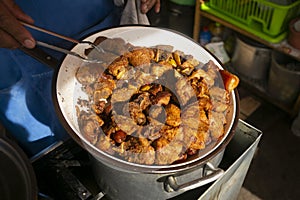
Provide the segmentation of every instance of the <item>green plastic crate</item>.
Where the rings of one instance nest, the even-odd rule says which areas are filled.
[[[235,25],[236,26],[249,32],[271,43],[278,43],[287,37],[288,25],[291,19],[292,19],[300,14],[300,1],[297,1],[289,5],[280,5],[264,0],[210,0],[201,5],[201,9]]]

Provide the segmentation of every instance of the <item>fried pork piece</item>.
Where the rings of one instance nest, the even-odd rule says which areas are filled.
[[[98,64],[93,63],[89,63],[85,65],[79,67],[75,75],[76,78],[81,84],[86,85],[93,84],[98,78],[100,73],[101,74],[102,74],[104,70],[104,68],[101,64],[97,63]]]
[[[130,138],[128,141],[124,142],[122,146],[123,150],[123,155],[127,161],[135,163],[150,165],[154,164],[155,160],[155,151],[150,142],[145,138],[139,137],[141,138],[131,137]]]
[[[113,141],[108,137],[102,134],[99,137],[99,139],[95,145],[95,146],[101,150],[110,154],[113,155],[115,154],[115,151],[112,149],[113,145]]]
[[[161,137],[162,133],[160,131],[164,125],[164,124],[157,121],[151,118],[149,119],[148,117],[148,119],[150,122],[151,123],[147,125],[142,127],[142,129],[140,129],[140,133],[139,133],[142,137],[146,138],[151,141],[153,141]]]
[[[187,107],[182,111],[182,115],[181,119],[182,121],[182,125],[187,126],[193,129],[198,130],[208,131],[210,127],[209,126],[209,120],[207,116],[206,111],[202,109],[199,106],[198,102],[195,102]]]
[[[97,102],[106,99],[111,95],[114,88],[116,87],[115,82],[112,78],[111,76],[106,75],[102,75],[97,81],[94,85],[94,93],[93,98],[94,96],[94,102]]]
[[[212,110],[213,108],[213,104],[211,100],[208,95],[202,95],[202,96],[198,98],[199,109],[206,111]]]
[[[198,66],[200,62],[192,57],[193,56],[184,56],[184,58],[182,60],[182,64],[178,66],[178,69],[182,75],[185,75],[189,76],[193,70],[194,70],[196,66]]]
[[[216,112],[213,111],[209,113],[209,119],[210,127],[209,125],[210,131],[210,133],[212,137],[212,139],[217,140],[223,135],[225,131],[224,130],[224,125],[226,122],[226,117],[224,113]]]
[[[154,142],[154,145],[156,149],[156,159],[155,163],[160,165],[165,164],[169,164],[174,162],[182,157],[182,155],[186,150],[186,148],[182,142],[184,138],[184,133],[182,129],[177,127],[176,128],[168,126],[164,126],[161,131],[162,135],[159,139]]]
[[[195,101],[196,101],[197,94],[196,93],[192,86],[191,86],[186,78],[182,77],[176,83],[176,91],[179,97],[179,102],[180,100],[181,105],[185,105],[190,101],[194,102]]]
[[[162,92],[158,92],[156,96],[154,97],[152,101],[154,104],[161,105],[168,105],[170,101],[172,94],[170,92],[166,91],[160,91]]]
[[[159,62],[163,61],[167,61],[167,62],[171,59],[173,59],[172,53],[173,49],[173,47],[169,45],[159,45],[154,48],[155,54],[155,62],[159,63]]]
[[[108,72],[115,77],[117,78],[115,79],[121,79],[126,72],[128,71],[129,65],[128,59],[124,56],[120,56],[111,63],[107,68]]]
[[[103,121],[98,115],[94,114],[87,113],[84,111],[83,110],[80,114],[79,119],[79,127],[84,137],[92,144],[96,144],[97,141],[99,136],[101,127],[104,123]]]
[[[174,162],[180,159],[183,153],[183,145],[181,142],[177,141],[173,141],[169,144],[171,145],[167,145],[157,150],[156,155],[156,159],[155,163],[159,165],[169,164]]]
[[[151,74],[156,77],[160,77],[163,76],[164,73],[168,71],[173,69],[172,66],[167,65],[153,64],[151,66]]]
[[[140,106],[137,102],[129,102],[129,106],[125,106],[123,110],[123,111],[125,115],[129,113],[130,117],[133,119],[136,124],[141,125],[145,124],[147,119],[146,118],[145,113],[144,115],[143,111]]]
[[[182,64],[182,60],[184,56],[185,56],[183,52],[178,50],[176,50],[171,54],[173,55],[173,59],[175,60],[177,66],[180,66]]]
[[[180,107],[179,109],[176,105],[169,103],[171,104],[169,104],[165,107],[166,115],[167,115],[166,120],[166,124],[171,125],[169,126],[173,126],[175,127],[180,125],[181,124],[181,120],[180,116],[181,112]]]
[[[155,59],[154,58],[154,51],[152,49],[146,48],[141,48],[139,49],[135,49],[126,55],[126,56],[128,59],[130,64],[135,67],[147,64],[150,64],[151,60]]]
[[[228,103],[229,99],[229,94],[226,90],[219,87],[211,87],[209,90],[209,94],[212,99],[225,103]]]
[[[238,86],[239,82],[239,78],[233,74],[225,70],[220,70],[220,73],[222,77],[223,83],[224,81],[224,86],[227,91],[230,92],[236,88]]]
[[[106,103],[106,101],[102,100],[98,100],[100,101],[94,102],[94,104],[92,106],[92,110],[98,115],[100,114],[104,111]]]
[[[122,88],[118,88],[114,90],[113,91],[111,100],[112,102],[113,103],[127,101],[129,101],[131,97],[137,90],[137,88],[131,87],[125,88],[126,87]]]
[[[126,133],[127,135],[131,135],[136,132],[140,132],[140,130],[142,127],[137,125],[135,121],[129,116],[125,116],[117,114],[116,115],[113,111],[112,121],[114,121],[118,127],[120,129]]]
[[[157,105],[153,105],[149,108],[151,109],[148,109],[146,113],[148,117],[147,117],[149,122],[152,123],[154,124],[152,125],[158,124],[156,125],[163,124],[164,124],[166,120],[166,114],[165,109],[161,106]]]
[[[185,136],[184,141],[185,145],[188,146],[188,152],[197,152],[197,151],[205,148],[210,139],[209,132],[210,131],[204,131],[200,129],[194,129],[190,127],[186,126],[183,126],[184,134],[185,132],[184,138]]]
[[[133,100],[133,101],[137,103],[139,106],[139,107],[142,111],[146,109],[146,108],[152,104],[150,98],[150,94],[147,92],[143,92],[137,96],[138,97]]]
[[[207,73],[211,78],[216,80],[218,78],[219,74],[219,69],[217,65],[211,60],[210,60],[203,66],[204,70],[205,68]]]
[[[216,112],[221,112],[219,113],[224,112],[226,112],[228,110],[229,106],[227,103],[222,102],[214,100],[211,100],[212,110]]]
[[[148,91],[150,93],[155,96],[157,93],[163,91],[163,87],[159,84],[151,84],[151,86]]]

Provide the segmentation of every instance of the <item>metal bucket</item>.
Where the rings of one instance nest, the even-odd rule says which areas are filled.
[[[238,36],[236,40],[236,44],[234,52],[232,58],[232,64],[233,66],[239,74],[247,78],[258,80],[267,80],[270,66],[271,52],[271,50],[262,45],[247,38],[240,36]]]
[[[300,89],[300,63],[293,59],[289,56],[276,51],[272,52],[271,66],[269,76],[268,86],[268,90],[270,94],[273,98],[282,102],[288,105],[293,103],[299,95]]]

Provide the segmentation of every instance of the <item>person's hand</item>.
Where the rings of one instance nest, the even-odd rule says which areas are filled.
[[[144,14],[148,12],[152,7],[154,7],[154,11],[157,13],[161,12],[160,11],[160,0],[141,0],[141,10],[143,14],[144,12]]]
[[[35,45],[35,41],[31,34],[30,33],[18,20],[20,20],[29,23],[33,24],[33,19],[22,11],[19,6],[15,4],[16,3],[12,0],[0,0],[0,48],[10,48],[12,49],[20,47],[21,45],[27,48],[33,48]]]

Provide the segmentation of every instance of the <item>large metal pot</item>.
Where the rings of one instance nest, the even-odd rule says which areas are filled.
[[[174,197],[191,190],[203,186],[216,180],[222,176],[224,172],[222,169],[216,167],[222,160],[224,151],[219,153],[207,163],[189,169],[179,168],[177,171],[171,172],[166,171],[161,174],[151,173],[137,173],[126,171],[121,171],[113,166],[100,161],[93,157],[91,159],[96,180],[100,187],[109,199],[118,200],[126,200],[137,199],[141,200],[162,199],[168,199]]]
[[[226,134],[217,144],[207,149],[205,153],[194,159],[179,164],[155,166],[144,165],[127,162],[112,156],[98,149],[87,141],[82,135],[78,126],[77,118],[75,108],[78,98],[84,99],[86,95],[82,92],[81,84],[75,79],[75,74],[82,61],[71,56],[66,56],[55,76],[53,82],[53,94],[55,106],[59,117],[64,126],[72,137],[84,148],[90,153],[94,161],[95,171],[95,175],[106,193],[115,199],[119,198],[122,199],[150,199],[155,199],[168,198],[173,196],[216,180],[222,173],[222,169],[215,169],[221,159],[224,149],[233,136],[235,127],[238,119],[238,96],[236,91],[232,91],[230,96],[232,106],[227,118],[228,122],[226,126]],[[208,52],[202,47],[191,39],[181,34],[171,30],[151,27],[139,26],[124,26],[101,31],[90,36],[84,40],[93,41],[98,37],[103,36],[112,38],[119,37],[136,46],[154,46],[159,44],[170,45],[177,49],[193,56],[200,61],[205,63],[212,59],[222,70],[221,64]],[[83,52],[85,47],[82,45],[77,45],[71,50],[77,52]],[[186,177],[183,185],[176,183],[177,177],[183,175]],[[207,176],[203,176],[204,168],[209,168],[210,174]],[[194,174],[199,174],[199,178],[194,178]],[[146,190],[138,189],[148,187],[146,194]],[[137,191],[131,191],[133,186]],[[150,194],[155,193],[153,197]]]
[[[292,105],[296,100],[299,95],[300,89],[300,63],[294,59],[289,56],[274,50],[272,54],[271,66],[269,74],[269,78],[267,87],[268,91],[273,98],[282,102],[288,105]]]
[[[238,35],[236,39],[236,44],[232,58],[232,64],[233,66],[239,74],[250,79],[265,81],[268,79],[268,75],[270,67],[271,57],[271,49],[261,44],[243,36]]]

